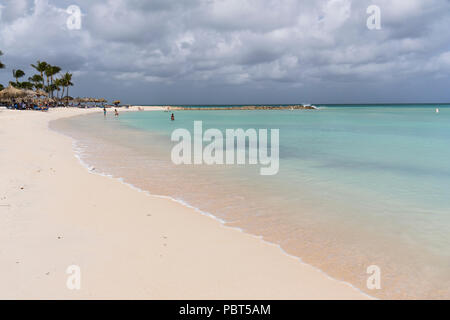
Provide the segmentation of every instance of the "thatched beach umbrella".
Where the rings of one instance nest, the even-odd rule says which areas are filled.
[[[24,90],[26,93],[28,98],[29,97],[34,97],[38,95],[35,91],[31,90]]]
[[[18,89],[14,87],[10,84],[7,88],[1,91],[0,92],[0,98],[4,99],[4,98],[8,99],[9,98],[19,98],[27,96],[27,92],[24,90]]]
[[[45,96],[47,97],[48,95],[49,94],[42,90],[37,90],[36,93],[37,96]]]

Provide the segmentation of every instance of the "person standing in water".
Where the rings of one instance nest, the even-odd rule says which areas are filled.
[[[103,109],[104,115],[105,118],[106,116],[107,110],[106,112],[106,107],[104,107]]]
[[[171,117],[171,121],[174,121],[175,120],[174,115],[172,112]]]
[[[118,111],[117,110],[116,108],[115,111],[115,116],[118,117],[119,115]]]

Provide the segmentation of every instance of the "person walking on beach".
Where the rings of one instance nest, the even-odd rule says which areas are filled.
[[[174,121],[175,120],[174,115],[172,112],[171,117],[171,121]]]
[[[118,117],[119,115],[118,111],[117,110],[116,108],[115,111],[115,116]]]
[[[106,112],[106,107],[103,108],[104,116],[105,117],[106,117],[107,111]]]

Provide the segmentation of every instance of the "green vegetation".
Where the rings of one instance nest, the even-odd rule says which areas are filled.
[[[44,61],[38,60],[36,64],[31,64],[31,67],[35,69],[38,73],[28,77],[28,81],[20,81],[25,75],[24,71],[20,69],[15,69],[11,72],[15,81],[10,81],[11,85],[19,89],[38,90],[43,90],[48,93],[49,97],[53,98],[53,97],[61,99],[69,96],[69,87],[74,85],[72,82],[72,74],[67,72],[61,75],[62,68],[58,66],[52,65]],[[0,61],[0,69],[4,69],[5,65]],[[0,90],[4,90],[4,86],[0,84]],[[4,55],[0,50],[0,56]]]
[[[4,69],[5,67],[5,66],[0,60],[0,69]],[[0,90],[3,90],[4,88],[4,87],[1,83],[0,85]],[[0,51],[0,56],[4,55],[3,54],[2,51]]]
[[[0,69],[4,69],[5,67],[5,66],[0,60]],[[4,55],[3,54],[1,50],[0,51],[0,56]]]

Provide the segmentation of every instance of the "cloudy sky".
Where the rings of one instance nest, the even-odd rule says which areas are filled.
[[[125,103],[156,104],[228,104],[285,103],[450,102],[450,0],[91,0],[0,0],[0,49],[5,55],[0,59],[8,68],[0,71],[0,83],[6,85],[11,79],[11,69],[23,69],[29,77],[33,72],[29,65],[39,59],[58,65],[74,74],[75,85],[70,94],[76,96],[92,96],[120,99]],[[81,30],[68,30],[67,23],[69,5],[78,5],[82,12]],[[366,11],[371,4],[381,8],[381,30],[368,30],[366,22],[369,16]]]

